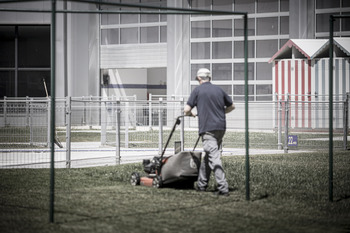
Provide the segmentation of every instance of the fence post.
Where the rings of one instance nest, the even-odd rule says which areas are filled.
[[[67,96],[66,99],[66,168],[71,168],[71,96]]]
[[[282,102],[280,98],[278,101],[277,99],[278,103],[278,149],[281,150],[282,150],[283,145],[282,142]]]
[[[47,125],[50,126],[51,116],[51,99],[49,96],[47,99]],[[47,146],[50,147],[50,140],[51,142],[50,138],[51,136],[49,135],[51,135],[50,131],[51,127],[48,127],[47,142]]]
[[[7,124],[7,98],[8,97],[4,96],[4,112],[3,110],[4,114],[4,125],[6,128]]]
[[[128,101],[126,101],[125,104],[125,117],[124,115],[125,123],[125,148],[128,148],[128,140],[129,142],[128,138],[129,124],[130,121],[129,116],[129,108],[130,106]]]
[[[30,105],[29,113],[30,115],[29,114],[29,119],[27,120],[29,120],[28,124],[29,122],[30,138],[30,145],[33,145],[33,119],[34,118],[33,113],[33,98],[31,98],[31,100],[29,101],[31,101],[29,105]]]
[[[343,113],[343,149],[346,150],[347,150],[347,142],[348,126],[349,128],[348,121],[349,113],[348,109],[349,103],[349,93],[346,93],[346,98],[344,102]]]
[[[92,99],[93,99],[91,94],[89,98],[90,99],[89,106],[89,128],[92,129],[92,102],[93,104]]]
[[[159,155],[163,154],[162,153],[163,137],[163,114],[162,107],[163,99],[161,98],[159,98]]]
[[[86,104],[85,99],[87,99],[83,96],[82,95],[83,104],[84,108],[83,106],[83,120],[82,125],[85,126],[86,124]]]
[[[184,151],[184,129],[185,121],[185,117],[183,117],[182,121],[180,134],[181,146],[181,151]],[[182,113],[182,109],[184,105],[184,98],[180,98],[180,109]],[[182,115],[184,114],[179,114]]]
[[[120,116],[121,111],[120,106],[120,99],[118,99],[116,103],[117,104],[116,113],[116,164],[120,164],[121,155],[120,154],[120,119],[121,121]]]
[[[134,97],[133,108],[133,121],[132,123],[136,130],[137,122],[137,96],[135,93]]]
[[[285,135],[284,140],[285,138],[284,147],[284,153],[288,153],[288,136],[289,132],[288,134],[289,120],[289,94],[288,92],[286,96],[285,107]]]
[[[30,115],[29,110],[29,104],[30,106],[29,98],[30,97],[26,96],[26,124],[28,127],[30,123],[29,122],[30,118],[29,120],[29,113]]]
[[[106,143],[106,137],[107,121],[107,107],[108,99],[107,97],[107,101],[103,101],[101,107],[102,105],[101,114],[101,145],[105,145]]]
[[[149,129],[153,128],[152,127],[152,95],[153,94],[149,93]]]

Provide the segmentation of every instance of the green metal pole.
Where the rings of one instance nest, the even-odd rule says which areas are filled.
[[[248,38],[247,18],[247,14],[244,14],[244,59],[245,79],[245,136],[246,156],[245,160],[246,174],[246,200],[250,200],[250,172],[249,153],[249,139],[248,108],[248,41],[247,36]]]
[[[50,198],[49,219],[50,223],[54,223],[54,189],[55,179],[54,174],[55,176],[54,163],[54,156],[55,152],[54,148],[55,130],[55,56],[56,48],[55,50],[56,45],[55,41],[56,35],[56,0],[52,0],[51,3],[52,10],[51,15],[51,109],[50,132],[50,142],[51,152],[50,175]]]
[[[329,47],[329,201],[333,202],[333,27],[334,19],[333,15],[330,15],[329,21],[330,25]]]

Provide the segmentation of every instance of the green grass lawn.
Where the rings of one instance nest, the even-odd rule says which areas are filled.
[[[129,183],[129,176],[134,171],[142,171],[142,164],[133,164],[105,167],[70,169],[55,169],[55,223],[49,223],[49,181],[50,173],[48,169],[0,169],[0,232],[45,232],[49,233],[60,232],[192,232],[350,232],[350,152],[335,152],[334,157],[334,202],[328,202],[328,153],[268,155],[251,155],[251,200],[245,200],[245,163],[244,156],[224,157],[223,162],[231,192],[229,197],[215,197],[212,193],[215,189],[215,182],[211,181],[208,192],[199,193],[191,189],[180,189],[168,188],[158,189],[140,186],[133,187]]]

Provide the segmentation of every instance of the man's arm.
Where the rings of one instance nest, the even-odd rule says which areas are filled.
[[[196,116],[192,113],[191,109],[192,111],[192,107],[188,105],[187,104],[184,108],[184,112],[186,116]]]
[[[235,105],[233,104],[230,106],[225,108],[225,112],[226,114],[234,110],[235,109]]]

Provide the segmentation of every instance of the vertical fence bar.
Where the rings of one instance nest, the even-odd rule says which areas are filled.
[[[289,94],[288,92],[286,96],[285,107],[285,126],[284,143],[284,153],[288,153],[288,143],[289,127]]]
[[[34,139],[33,141],[34,136],[33,127],[33,120],[34,116],[32,115],[34,114],[33,107],[34,104],[33,99],[32,97],[29,103],[29,101],[26,97],[27,118],[27,123],[29,127],[30,135],[30,145],[33,145]]]
[[[349,115],[348,113],[349,97],[349,93],[346,93],[346,98],[344,102],[343,113],[343,149],[346,150],[347,150],[347,142],[348,126],[348,119]]]
[[[163,99],[161,98],[159,98],[159,155],[163,154],[162,153],[163,137],[163,108],[162,110],[163,104]]]
[[[87,102],[83,101],[87,99],[83,96],[82,98],[83,102],[83,107],[84,105],[83,110],[83,120],[82,125],[84,125],[85,127],[86,123],[86,117],[87,119],[86,114],[87,116],[86,111],[87,113],[86,108],[86,103]]]
[[[71,166],[71,98],[72,97],[68,96],[66,98],[66,168],[70,168]]]
[[[278,101],[278,149],[281,150],[282,150],[283,146],[282,141],[282,102],[280,98]]]
[[[250,200],[250,173],[249,152],[249,127],[248,106],[248,30],[247,25],[248,27],[247,18],[247,14],[248,13],[244,14],[244,54],[245,84],[245,136],[246,156],[245,160],[246,172],[246,200]]]
[[[152,127],[152,95],[153,94],[149,93],[149,102],[148,100],[149,106],[149,113],[148,111],[149,119],[149,129],[153,128]]]
[[[116,108],[116,164],[120,164],[121,160],[120,149],[120,133],[121,117],[121,101],[119,100],[117,100],[116,105],[117,105]]]
[[[4,96],[4,106],[3,104],[4,111],[3,109],[4,115],[4,125],[6,128],[7,124],[7,98],[8,97]]]
[[[51,0],[51,108],[50,141],[51,148],[50,179],[50,197],[49,220],[52,224],[54,221],[54,185],[55,181],[54,172],[54,158],[55,150],[54,146],[55,132],[55,65],[56,45],[55,41],[56,35],[56,0]]]
[[[50,145],[50,141],[51,129],[50,125],[51,115],[51,99],[49,96],[46,101],[47,101],[47,114],[46,118],[47,116],[46,122],[47,120],[47,124],[49,127],[47,129],[47,146],[49,149]]]
[[[107,137],[106,133],[107,127],[107,104],[108,98],[107,101],[102,102],[100,106],[101,106],[101,145],[105,145],[107,141]]]
[[[26,125],[29,126],[29,119],[30,121],[29,116],[30,112],[29,108],[30,102],[29,103],[29,98],[30,97],[26,96]]]
[[[130,121],[129,110],[130,112],[129,107],[129,103],[127,100],[125,103],[125,118],[124,116],[125,122],[125,129],[124,144],[125,148],[128,148],[129,136],[129,123]]]
[[[88,125],[89,123],[89,129],[92,129],[92,108],[93,102],[92,95],[90,95],[89,100],[90,100],[89,105],[89,111],[88,115],[89,117],[88,122],[89,120]]]
[[[181,147],[181,151],[184,151],[184,146],[185,148],[184,143],[185,143],[184,136],[184,131],[185,121],[185,117],[182,118],[181,130],[180,135]],[[180,101],[180,108],[182,111],[182,107],[184,106],[184,98],[181,98]]]
[[[333,202],[333,26],[334,20],[333,15],[330,15],[329,22],[330,26],[329,47],[329,201]]]

